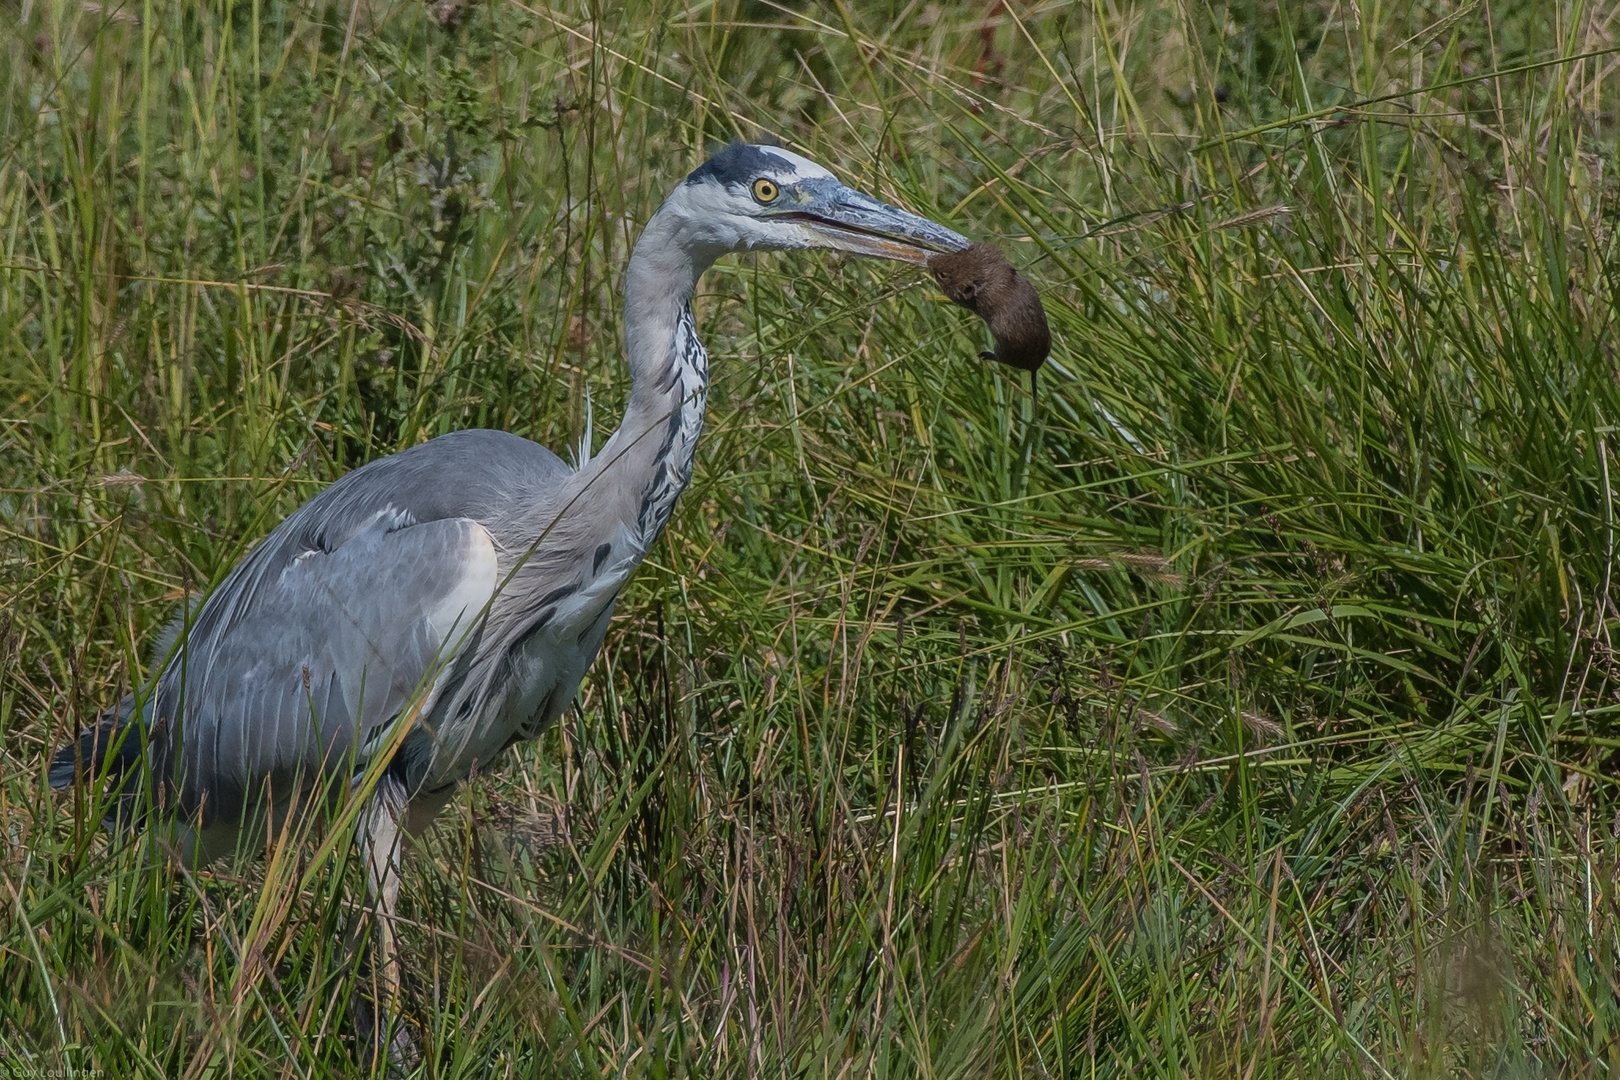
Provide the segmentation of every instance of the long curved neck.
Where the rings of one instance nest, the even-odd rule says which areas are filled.
[[[696,336],[690,303],[698,278],[720,252],[690,242],[682,234],[682,217],[663,209],[652,217],[637,243],[627,267],[624,297],[625,349],[632,379],[628,406],[619,428],[580,475],[589,485],[585,499],[613,505],[617,520],[641,554],[648,550],[667,523],[676,500],[690,480],[694,456],[703,421],[708,385],[708,356]]]

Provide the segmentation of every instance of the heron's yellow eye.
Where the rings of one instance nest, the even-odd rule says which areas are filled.
[[[760,178],[753,181],[752,192],[757,201],[763,204],[772,202],[779,196],[779,188],[774,182],[766,178]]]

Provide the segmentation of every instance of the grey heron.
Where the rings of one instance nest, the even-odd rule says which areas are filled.
[[[374,944],[391,981],[398,978],[391,942],[402,832],[424,829],[460,783],[520,740],[534,739],[567,708],[603,641],[617,596],[663,529],[690,477],[705,410],[709,361],[694,324],[691,303],[698,277],[719,257],[730,252],[827,248],[924,266],[930,254],[964,251],[970,242],[953,231],[853,190],[812,161],[781,148],[733,143],[690,174],[648,220],[630,257],[624,280],[625,347],[632,385],[622,423],[597,454],[572,469],[546,448],[507,432],[475,429],[448,434],[351,471],[283,520],[190,613],[150,679],[52,757],[48,778],[53,789],[92,781],[110,785],[110,822],[171,821],[185,858],[204,862],[235,849],[245,830],[289,813],[319,789],[352,783],[371,766],[376,784],[358,821],[378,928]]]

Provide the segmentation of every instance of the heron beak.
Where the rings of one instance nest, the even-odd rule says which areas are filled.
[[[769,214],[772,219],[793,221],[801,225],[810,236],[812,246],[925,266],[929,255],[960,251],[970,246],[970,240],[930,220],[899,209],[833,181],[816,184],[801,184],[785,191],[784,207]]]

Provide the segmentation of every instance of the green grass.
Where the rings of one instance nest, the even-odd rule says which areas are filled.
[[[612,428],[625,397],[617,280],[640,221],[715,142],[775,134],[870,191],[1004,246],[1044,293],[1056,347],[1034,411],[1017,375],[976,361],[984,330],[913,269],[809,255],[732,258],[706,276],[697,307],[716,376],[695,482],[638,578],[570,719],[465,790],[410,860],[403,896],[409,1011],[423,1031],[426,1076],[1158,1077],[1612,1076],[1620,1067],[1620,664],[1615,593],[1620,75],[1612,4],[1225,4],[935,4],[469,5],[453,31],[425,3],[1,1],[0,32],[0,1076],[315,1077],[363,1073],[350,1037],[362,879],[347,846],[293,839],[262,859],[190,873],[97,832],[43,781],[48,751],[144,675],[159,625],[300,502],[353,466],[448,430],[497,425],[561,449]]]

